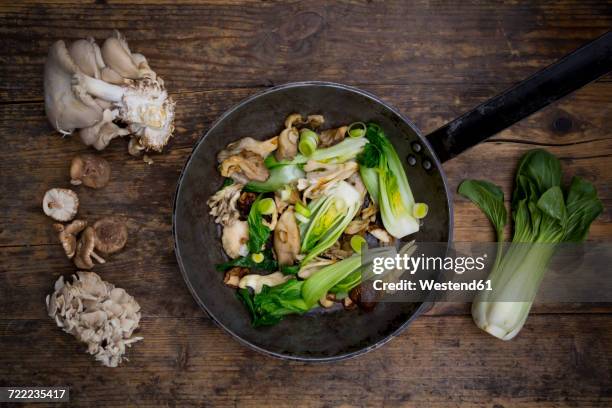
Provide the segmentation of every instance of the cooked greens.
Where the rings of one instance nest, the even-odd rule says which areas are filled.
[[[251,254],[259,253],[263,248],[270,235],[271,231],[263,222],[263,215],[260,206],[262,202],[261,195],[253,202],[247,220],[249,228],[249,234],[248,249]],[[273,201],[271,205],[274,205]]]
[[[419,222],[413,215],[413,207],[415,203],[403,166],[393,146],[386,137],[380,126],[371,123],[367,125],[366,137],[369,142],[362,153],[357,157],[362,169],[361,174],[367,189],[375,202],[379,204],[383,223],[387,231],[397,239],[419,231]],[[374,176],[372,169],[376,171],[378,177]],[[364,178],[364,171],[367,173]]]
[[[225,253],[236,258],[217,265],[217,269],[226,273],[225,284],[238,289],[238,295],[251,314],[253,327],[275,324],[288,314],[302,314],[317,306],[330,307],[334,298],[344,302],[363,280],[361,250],[367,244],[364,234],[387,245],[392,238],[379,223],[377,202],[381,207],[382,223],[393,236],[402,237],[418,230],[419,221],[427,212],[426,205],[415,206],[406,175],[394,148],[377,125],[360,122],[320,131],[319,127],[325,122],[321,115],[312,115],[305,118],[298,114],[290,114],[280,134],[263,142],[250,138],[244,138],[232,143],[216,157],[227,178],[223,185],[230,189],[208,201],[212,213],[218,214],[215,219],[227,232],[232,228],[240,231],[239,240],[223,239]],[[269,172],[266,179],[250,177]],[[261,276],[256,270],[270,273]],[[264,279],[274,275],[277,279]]]
[[[340,181],[325,192],[323,196],[312,201],[308,205],[311,215],[307,222],[300,225],[301,237],[301,252],[306,255],[301,264],[306,264],[312,259],[330,247],[335,243],[351,221],[355,216],[362,204],[362,197],[356,189],[346,182]]]

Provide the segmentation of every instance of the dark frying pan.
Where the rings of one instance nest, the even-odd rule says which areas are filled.
[[[336,126],[357,121],[373,121],[380,124],[405,162],[405,166],[415,197],[429,204],[430,212],[423,227],[413,238],[422,242],[450,242],[452,231],[452,201],[441,163],[541,108],[608,72],[612,64],[612,34],[608,33],[427,136],[423,136],[419,129],[398,111],[370,93],[344,85],[322,82],[308,82],[292,83],[268,89],[243,101],[220,117],[197,143],[180,176],[174,203],[173,230],[177,260],[186,283],[197,302],[217,324],[239,341],[258,351],[281,358],[312,361],[328,361],[351,357],[379,347],[404,329],[417,316],[429,307],[427,303],[381,303],[371,312],[315,312],[299,317],[289,317],[276,326],[252,329],[247,310],[235,296],[234,290],[223,285],[222,274],[214,270],[214,265],[226,259],[220,244],[219,231],[209,215],[206,201],[220,186],[222,181],[216,168],[215,154],[230,142],[246,136],[267,137],[279,133],[284,118],[291,113],[322,113],[325,117],[327,126]]]

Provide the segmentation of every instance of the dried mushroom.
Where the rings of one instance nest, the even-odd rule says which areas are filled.
[[[300,251],[300,232],[295,217],[293,207],[290,207],[283,212],[278,221],[274,233],[274,249],[278,263],[281,265],[292,265],[296,259]]]
[[[117,367],[125,358],[126,347],[130,347],[134,343],[144,338],[132,335],[138,327],[141,316],[139,304],[124,290],[102,280],[96,273],[80,271],[72,277],[72,282],[64,282],[63,276],[59,277],[54,287],[54,292],[46,297],[47,314],[56,321],[57,326],[87,345],[87,352],[92,355],[106,367]]]
[[[128,235],[127,227],[123,221],[116,217],[106,217],[97,221],[93,226],[95,233],[95,249],[106,254],[112,254],[122,249],[125,245],[127,241]]]
[[[57,188],[53,188],[46,192],[43,198],[43,210],[46,215],[57,221],[64,222],[71,221],[77,215],[79,204],[79,200],[77,194],[73,191],[69,189]]]
[[[132,53],[125,39],[119,32],[115,31],[114,35],[107,39],[100,48],[92,38],[76,41],[68,47],[62,40],[56,42],[51,46],[45,66],[44,86],[45,90],[45,109],[51,125],[61,134],[71,134],[77,129],[82,142],[99,150],[104,149],[114,138],[129,135],[144,149],[159,151],[166,145],[174,130],[174,103],[165,90],[164,83],[149,66],[145,57],[141,54]]]
[[[242,151],[241,153],[229,157],[222,162],[220,166],[220,172],[223,177],[232,177],[236,182],[244,184],[251,180],[260,181],[266,181],[269,176],[269,169],[265,166],[263,158],[257,154],[249,151]]]
[[[82,184],[95,189],[101,188],[107,185],[110,179],[110,165],[106,160],[98,156],[90,154],[83,154],[75,156],[72,160],[70,170],[71,184],[76,185]]]
[[[222,244],[225,251],[228,256],[233,259],[248,255],[248,250],[247,243],[249,239],[249,231],[248,222],[237,220],[230,225],[224,226],[222,234]]]
[[[239,217],[239,212],[236,206],[240,196],[243,184],[235,183],[225,187],[214,194],[207,202],[207,203],[211,210],[210,210],[209,214],[213,216],[215,223],[227,226],[233,224]]]
[[[76,266],[81,269],[91,269],[94,265],[94,260],[101,264],[107,262],[94,251],[95,245],[95,230],[91,227],[86,227],[82,233],[78,241],[77,246],[76,254],[73,259]]]
[[[76,252],[77,246],[77,235],[86,228],[87,224],[86,220],[79,220],[77,219],[66,225],[60,224],[54,224],[54,228],[58,231],[58,237],[66,254],[69,259],[73,258]]]

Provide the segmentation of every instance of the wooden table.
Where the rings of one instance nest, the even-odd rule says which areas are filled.
[[[395,105],[427,133],[612,27],[612,3],[603,1],[413,2],[273,2],[247,1],[115,4],[104,0],[83,4],[51,0],[38,4],[4,1],[0,7],[0,385],[70,385],[74,406],[159,405],[163,406],[260,405],[324,406],[503,407],[612,406],[612,308],[601,305],[549,305],[536,307],[519,337],[506,343],[480,332],[473,323],[466,305],[439,305],[383,348],[347,362],[314,365],[282,361],[263,356],[236,343],[212,323],[191,298],[176,266],[171,233],[171,204],[177,178],[193,144],[217,116],[242,99],[269,86],[297,80],[328,80],[359,86]],[[143,306],[141,333],[146,339],[128,352],[129,362],[114,370],[100,366],[46,316],[44,298],[59,275],[70,275],[75,269],[63,253],[49,219],[41,212],[41,198],[49,187],[69,187],[68,164],[75,154],[90,151],[74,138],[61,138],[47,123],[43,107],[42,71],[48,46],[57,39],[72,40],[89,36],[102,40],[115,28],[125,33],[133,50],[145,54],[177,102],[176,136],[151,166],[126,154],[126,141],[115,141],[102,155],[112,163],[113,180],[104,190],[78,189],[82,217],[92,220],[115,213],[129,218],[128,248],[94,270],[107,280],[127,289]],[[453,190],[463,178],[487,178],[503,186],[507,197],[517,157],[530,148],[541,146],[560,156],[566,173],[582,175],[596,184],[606,209],[591,229],[590,240],[601,241],[612,239],[612,76],[607,76],[523,121],[444,165]],[[483,215],[463,198],[455,197],[455,240],[492,240],[492,230]]]

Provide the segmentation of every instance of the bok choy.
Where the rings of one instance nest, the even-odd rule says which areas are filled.
[[[369,143],[365,145],[364,151],[357,157],[360,165],[360,174],[370,195],[380,208],[383,223],[387,231],[397,239],[419,231],[419,220],[414,217],[413,208],[415,201],[402,164],[392,144],[386,137],[380,126],[371,123],[367,125],[366,136]]]
[[[499,245],[495,263],[489,277],[493,290],[480,292],[472,303],[472,316],[478,327],[498,338],[508,340],[516,336],[524,325],[542,279],[558,244],[565,242],[582,242],[586,237],[591,224],[604,209],[593,184],[575,176],[566,190],[562,189],[562,179],[561,164],[557,158],[544,150],[537,149],[527,152],[519,162],[511,205],[514,224],[514,233],[511,244],[504,255]],[[466,180],[459,187],[459,193],[474,202],[487,216],[495,228],[499,242],[503,242],[503,229],[506,222],[503,193],[500,188],[488,182],[476,180]]]
[[[339,238],[348,225],[355,216],[362,204],[363,199],[360,193],[351,185],[344,181],[340,181],[333,185],[320,197],[307,204],[311,214],[306,223],[300,224],[301,242],[301,253],[306,255],[301,264],[307,264],[312,259],[333,245]]]

